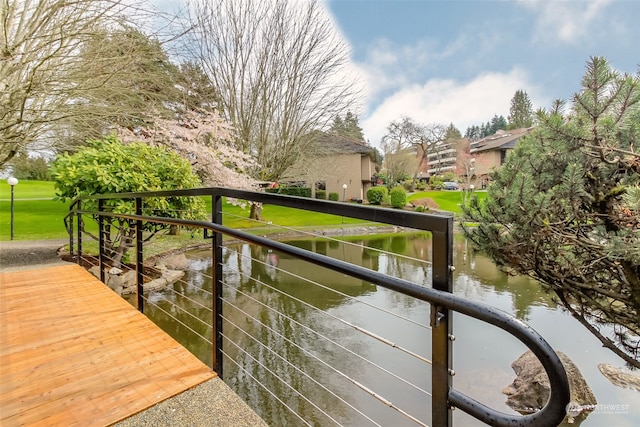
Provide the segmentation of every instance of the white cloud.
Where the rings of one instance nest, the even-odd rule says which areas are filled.
[[[541,40],[546,40],[550,38],[556,38],[564,42],[576,43],[594,31],[594,22],[604,17],[604,10],[612,0],[557,1],[541,0],[518,0],[519,4],[532,11],[538,15],[536,33],[535,38]]]
[[[445,46],[439,46],[435,40],[421,39],[410,45],[397,45],[384,38],[377,39],[369,45],[363,62],[354,64],[366,87],[367,103],[375,102],[378,97],[420,80],[429,68],[452,56],[465,45],[465,37],[460,37],[451,41]]]
[[[399,89],[378,105],[375,109],[360,120],[366,137],[373,145],[378,145],[390,122],[404,116],[409,117],[422,124],[441,123],[447,125],[452,122],[463,134],[470,125],[479,125],[491,119],[494,114],[508,116],[511,98],[517,90],[525,90],[531,99],[535,109],[539,106],[546,107],[550,101],[539,96],[539,90],[530,83],[525,72],[517,67],[506,73],[495,72],[482,74],[467,82],[460,82],[448,79],[431,79],[422,84],[413,84]]]

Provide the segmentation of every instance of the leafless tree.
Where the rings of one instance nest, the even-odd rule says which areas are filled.
[[[426,164],[428,161],[428,155],[441,149],[448,143],[447,128],[441,124],[430,124],[426,125],[418,125],[416,128],[416,132],[413,139],[418,151],[418,155],[420,156],[419,165]]]
[[[430,124],[426,125],[418,123],[407,117],[391,122],[387,128],[387,132],[382,139],[382,146],[385,156],[385,163],[390,180],[394,182],[406,176],[411,176],[415,179],[420,166],[427,162],[427,156],[447,141],[447,127],[440,124]]]
[[[221,0],[217,1],[193,0],[189,6],[190,16],[188,25],[193,28],[188,46],[219,93],[220,110],[237,131],[236,148],[252,155],[261,166],[259,178],[265,180],[276,180],[299,158],[307,153],[311,146],[316,130],[326,130],[332,118],[352,107],[357,95],[353,82],[344,77],[348,56],[347,47],[334,28],[331,20],[317,1],[298,2],[285,0]]]

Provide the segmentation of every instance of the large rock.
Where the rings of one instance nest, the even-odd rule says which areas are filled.
[[[158,267],[162,265],[169,270],[188,270],[190,262],[187,258],[184,253],[179,254],[166,257],[159,261],[156,265]]]
[[[550,393],[550,383],[542,365],[531,351],[527,351],[515,361],[511,365],[516,375],[513,383],[501,391],[508,396],[506,404],[516,411],[525,414],[536,412],[546,404]],[[556,352],[566,370],[570,385],[571,409],[567,421],[572,422],[575,417],[587,415],[597,403],[596,398],[577,367],[563,352]]]
[[[137,272],[134,270],[129,270],[122,276],[123,282],[123,286],[122,295],[134,294],[137,290]]]
[[[123,294],[124,283],[121,274],[122,270],[114,267],[112,268],[104,268],[104,274],[105,284],[111,289],[119,295]],[[96,265],[87,270],[97,278],[100,279],[100,267]]]
[[[144,283],[143,288],[144,292],[148,292],[161,290],[177,281],[184,276],[185,273],[183,271],[171,270],[164,269],[160,278],[158,278],[146,283]]]
[[[628,370],[616,368],[611,365],[602,363],[598,365],[598,368],[603,375],[614,385],[618,387],[631,389],[640,392],[640,376]]]

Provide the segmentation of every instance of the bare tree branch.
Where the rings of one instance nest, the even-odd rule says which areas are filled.
[[[190,41],[191,54],[196,57],[220,94],[220,109],[230,123],[237,129],[236,148],[253,156],[261,166],[259,178],[263,180],[277,179],[298,159],[311,149],[314,135],[313,131],[326,129],[332,118],[352,106],[356,96],[353,83],[343,77],[348,57],[347,47],[317,1],[304,2],[247,0],[223,0],[214,2],[195,0],[190,3],[190,25],[195,28]]]

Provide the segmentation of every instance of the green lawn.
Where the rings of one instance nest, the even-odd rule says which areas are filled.
[[[461,213],[461,209],[460,206],[462,202],[462,195],[460,191],[446,191],[442,190],[440,191],[424,191],[411,194],[407,199],[409,202],[413,200],[427,198],[433,199],[438,205],[439,209],[453,212],[457,214]],[[480,200],[484,200],[487,192],[479,191],[475,193]]]
[[[67,237],[63,220],[68,211],[68,204],[52,200],[55,196],[54,182],[21,180],[14,188],[14,232],[16,240],[50,239]],[[3,179],[0,183],[0,240],[10,240],[10,233],[11,187]]]
[[[54,183],[50,181],[36,181],[20,180],[14,189],[14,196],[16,200],[28,198],[47,198],[51,199],[55,196]],[[7,184],[6,180],[0,180],[0,199],[10,199],[11,187]]]
[[[19,240],[54,239],[68,238],[63,220],[67,213],[69,204],[53,200],[55,194],[53,182],[31,181],[20,181],[14,192],[15,200],[14,239]],[[330,227],[345,224],[359,224],[361,220],[277,206],[265,205],[263,211],[263,221],[270,221],[274,224],[290,227],[319,226]],[[412,194],[408,197],[408,201],[428,197],[433,199],[441,209],[460,213],[461,193],[456,191],[426,191]],[[223,222],[225,226],[236,228],[268,228],[264,223],[253,222],[248,219],[249,210],[225,203]],[[0,241],[10,240],[10,187],[4,179],[0,184]],[[484,199],[487,193],[477,192],[479,198]],[[210,198],[205,197],[209,210],[211,205]]]
[[[263,223],[259,223],[248,219],[249,210],[227,204],[225,204],[223,208],[224,215],[223,220],[223,225],[236,228],[265,227],[264,222],[270,222],[281,225],[291,227],[316,226],[329,226],[345,224],[355,224],[364,222],[361,220],[326,214],[278,206],[270,205],[264,206],[262,214]]]

